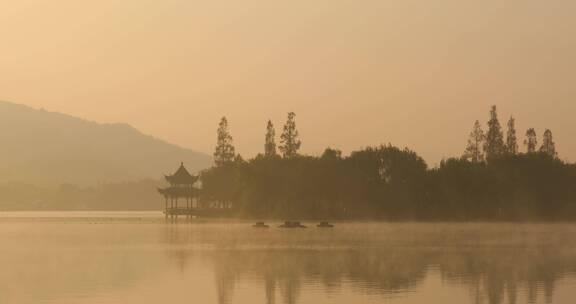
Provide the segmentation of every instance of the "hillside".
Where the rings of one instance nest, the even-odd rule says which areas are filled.
[[[106,182],[131,181],[147,178],[160,179],[164,173],[169,173],[177,168],[180,162],[184,162],[192,173],[210,166],[212,162],[211,157],[205,154],[182,148],[144,134],[126,124],[101,124],[63,114],[34,109],[23,105],[0,101],[0,166],[0,182],[21,182],[39,185],[59,185],[65,183],[80,185],[89,185]]]

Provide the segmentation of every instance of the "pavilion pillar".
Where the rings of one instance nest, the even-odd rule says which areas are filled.
[[[176,197],[175,200],[175,217],[177,221],[178,218],[178,197]]]
[[[187,199],[187,218],[190,219],[192,218],[192,212],[191,214],[192,207],[192,203],[190,199],[190,197],[185,198]]]
[[[188,201],[188,219],[192,220],[192,201],[189,196],[188,198],[187,196],[186,200]]]
[[[174,197],[172,197],[171,200],[171,217],[173,220],[175,215],[174,212]]]

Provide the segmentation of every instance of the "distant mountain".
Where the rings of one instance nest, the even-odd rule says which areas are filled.
[[[182,161],[192,173],[211,166],[212,160],[210,156],[174,145],[144,134],[126,124],[100,124],[63,114],[34,109],[23,105],[0,101],[0,182],[21,182],[40,185],[57,185],[65,183],[81,185],[90,185],[103,182],[131,181],[147,178],[160,179],[164,173],[172,173]]]

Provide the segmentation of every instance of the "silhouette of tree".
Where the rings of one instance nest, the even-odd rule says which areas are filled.
[[[473,162],[480,162],[484,160],[484,155],[482,151],[482,147],[485,139],[484,133],[478,120],[476,120],[474,124],[473,129],[470,134],[467,146],[464,153],[463,158],[469,160]]]
[[[321,159],[327,160],[328,159],[332,160],[335,159],[341,159],[342,157],[342,151],[335,149],[330,148],[326,148],[321,157]]]
[[[236,155],[234,146],[233,145],[233,139],[229,132],[228,127],[228,122],[225,116],[221,118],[217,132],[217,143],[216,148],[214,154],[214,158],[216,166],[222,166],[233,161]]]
[[[515,119],[511,116],[507,124],[508,128],[507,131],[506,144],[505,149],[506,147],[506,153],[510,155],[516,155],[518,152],[518,146],[516,133],[515,124]]]
[[[340,150],[327,148],[321,156],[296,156],[300,144],[294,120],[294,113],[290,113],[282,137],[281,151],[284,157],[272,157],[262,154],[246,161],[233,153],[233,147],[218,150],[227,151],[225,161],[219,158],[218,165],[202,172],[202,194],[206,204],[228,209],[236,215],[262,218],[301,219],[316,219],[347,218],[351,219],[468,220],[557,220],[576,219],[576,187],[576,165],[562,161],[556,157],[555,145],[550,130],[546,130],[542,147],[537,151],[536,131],[530,128],[526,133],[527,154],[518,153],[514,118],[509,121],[505,146],[496,115],[496,108],[492,107],[490,124],[493,144],[488,144],[480,123],[475,122],[463,157],[445,159],[436,167],[429,169],[423,159],[415,152],[390,145],[370,147],[343,156]],[[227,128],[227,121],[222,121],[218,136],[223,146],[232,143]],[[75,191],[66,191],[67,201],[79,201]],[[267,143],[273,143],[273,126],[268,123]],[[273,144],[265,145],[265,151],[271,156],[273,149]],[[489,150],[494,154],[491,160],[485,161]]]
[[[237,164],[241,164],[245,162],[244,158],[239,153],[234,156],[234,162]]]
[[[504,149],[503,133],[497,116],[497,110],[495,105],[492,105],[490,113],[490,119],[488,122],[488,130],[486,134],[486,139],[484,147],[485,154],[486,160],[492,160],[497,158],[503,155]]]
[[[298,137],[298,132],[296,128],[295,116],[295,112],[289,112],[286,124],[284,126],[283,132],[281,136],[281,145],[279,148],[285,158],[290,158],[298,155],[298,150],[300,149],[301,143]]]
[[[537,136],[535,131],[533,128],[529,128],[526,132],[526,138],[524,141],[524,145],[525,145],[527,149],[527,153],[534,153],[536,152],[537,142]]]
[[[356,200],[363,201],[368,205],[364,207],[357,203],[350,205],[348,209],[363,212],[386,215],[410,216],[414,215],[414,207],[422,202],[423,192],[416,189],[424,189],[424,185],[427,166],[423,159],[414,152],[406,148],[402,149],[390,145],[385,146],[369,147],[360,151],[354,151],[346,160],[349,171],[345,173],[349,179],[346,186],[357,191],[352,201]]]
[[[555,143],[554,143],[552,134],[551,130],[547,129],[546,129],[543,135],[543,140],[542,145],[540,148],[540,152],[552,157],[556,157],[557,153],[555,147]]]
[[[267,128],[267,129],[265,137],[265,151],[264,155],[268,157],[275,156],[276,156],[275,130],[274,127],[271,121],[269,120],[268,119]]]
[[[241,189],[242,182],[241,169],[243,162],[242,160],[236,159],[235,161],[223,163],[221,166],[217,166],[202,172],[201,176],[202,186],[202,201],[216,203],[216,207],[221,208],[231,208],[234,201],[237,201],[238,196],[237,196]]]

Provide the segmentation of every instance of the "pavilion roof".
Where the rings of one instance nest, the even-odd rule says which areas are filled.
[[[171,184],[182,185],[191,185],[195,183],[198,179],[198,176],[194,176],[190,174],[186,168],[184,166],[182,162],[180,166],[178,169],[174,174],[170,175],[165,175],[166,180]]]

